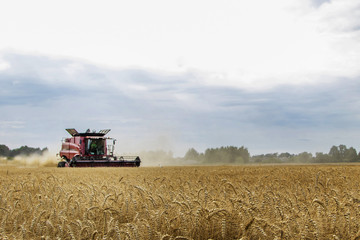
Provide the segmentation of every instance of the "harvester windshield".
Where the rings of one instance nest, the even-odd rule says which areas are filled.
[[[105,144],[105,139],[99,139],[91,138],[86,140],[86,150],[87,154],[92,155],[104,155],[104,154],[105,148],[104,150]]]

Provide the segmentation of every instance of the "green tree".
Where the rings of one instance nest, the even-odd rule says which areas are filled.
[[[8,157],[10,153],[10,149],[5,145],[0,145],[0,156],[7,157]]]
[[[186,153],[184,157],[185,160],[199,160],[199,158],[200,154],[193,148],[190,148]]]
[[[296,162],[305,163],[309,163],[313,162],[313,157],[311,153],[305,152],[303,152],[301,153],[296,156],[295,155],[295,160]]]
[[[350,149],[346,149],[346,151],[344,153],[344,161],[347,162],[354,162],[358,161],[358,158],[356,150],[352,147],[348,148]]]
[[[359,158],[358,158],[356,150],[353,147],[347,148],[346,145],[340,144],[342,145],[336,146],[332,146],[329,152],[329,156],[331,157],[332,162],[353,162],[358,161]]]
[[[25,145],[26,146],[21,146],[20,148],[14,149],[11,151],[10,156],[11,157],[13,157],[19,155],[29,155],[35,153],[41,154],[41,152],[40,148],[32,148]]]
[[[340,160],[342,163],[345,159],[345,155],[348,149],[347,148],[345,145],[339,145],[338,147],[340,156]]]
[[[331,162],[340,162],[341,159],[340,154],[339,148],[336,146],[332,146],[329,152],[329,156],[331,157]]]
[[[214,149],[212,148],[210,149],[206,149],[204,157],[206,163],[224,163],[237,164],[248,163],[249,161],[250,155],[247,149],[248,148],[243,147],[237,148],[239,147],[229,146],[227,147],[223,147]]]
[[[315,156],[315,160],[314,161],[318,163],[326,163],[331,162],[331,157],[327,154],[325,154],[321,152],[317,152]]]

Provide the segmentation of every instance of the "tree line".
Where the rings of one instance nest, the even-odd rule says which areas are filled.
[[[37,154],[41,155],[49,149],[46,148],[41,149],[39,148],[34,148],[26,146],[22,146],[19,148],[11,149],[7,146],[3,144],[0,144],[0,157],[5,157],[11,160],[15,157],[19,155],[23,155],[27,156],[33,154]]]
[[[287,152],[283,153],[270,153],[250,156],[248,149],[242,146],[240,148],[232,146],[226,147],[206,149],[204,153],[198,153],[194,148],[190,148],[182,159],[184,162],[191,161],[202,164],[214,164],[218,163],[231,164],[263,163],[337,163],[356,162],[360,162],[360,151],[358,154],[355,148],[351,147],[346,147],[346,145],[341,145],[337,146],[332,146],[328,153],[318,152],[314,155],[308,152],[304,152],[297,154],[291,154]]]
[[[360,151],[359,153],[352,147],[347,148],[346,145],[341,145],[337,146],[332,146],[328,153],[317,152],[314,156],[312,153],[304,152],[297,154],[283,153],[277,154],[279,153],[273,153],[257,155],[251,157],[251,161],[255,163],[337,163],[356,162],[360,162]]]
[[[244,164],[249,163],[250,157],[250,153],[249,155],[248,149],[243,146],[239,147],[231,146],[226,146],[228,147],[212,148],[206,149],[204,153],[199,153],[193,148],[188,150],[183,158],[184,161],[192,161],[196,163],[205,164],[215,164],[219,163],[230,164]]]

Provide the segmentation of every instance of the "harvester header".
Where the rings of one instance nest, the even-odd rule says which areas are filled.
[[[114,156],[114,147],[116,139],[104,136],[110,131],[110,129],[106,129],[98,131],[90,131],[90,129],[83,133],[79,133],[76,129],[72,128],[65,129],[71,136],[71,138],[66,138],[63,140],[61,149],[59,153],[61,160],[58,164],[58,167],[139,167],[141,162],[139,156]]]

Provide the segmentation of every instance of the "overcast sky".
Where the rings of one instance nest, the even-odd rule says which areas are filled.
[[[183,0],[81,1],[14,0],[0,2],[0,143],[15,148],[24,145],[35,147],[48,147],[54,152],[59,150],[61,139],[69,134],[63,129],[75,127],[78,131],[111,128],[109,135],[118,138],[117,152],[121,153],[160,149],[171,150],[178,156],[183,156],[188,148],[193,147],[202,153],[206,148],[231,145],[247,147],[251,154],[275,152],[327,152],[332,145],[344,144],[360,149],[360,0],[253,0],[249,1]]]

